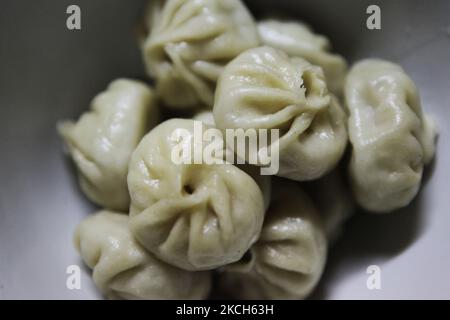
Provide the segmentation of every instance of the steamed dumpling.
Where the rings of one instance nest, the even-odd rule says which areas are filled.
[[[93,270],[93,279],[96,285],[107,298],[114,299],[201,299],[206,298],[210,290],[211,276],[209,272],[188,272],[169,265],[159,260],[145,250],[133,239],[128,227],[129,217],[122,214],[106,211],[101,211],[81,222],[75,233],[75,243],[76,247],[87,266]]]
[[[339,169],[332,170],[332,172],[321,178],[312,182],[306,186],[311,195],[315,205],[321,214],[328,240],[330,244],[334,244],[336,242],[343,232],[344,225],[354,212],[355,208],[355,204],[351,192],[348,187],[343,174]]]
[[[148,73],[157,80],[157,93],[168,106],[180,108],[191,107],[201,104],[212,107],[216,82],[225,64],[243,51],[259,44],[259,40],[255,22],[250,13],[240,0],[158,0],[151,2],[146,24],[150,32],[142,46],[143,55]]]
[[[314,34],[308,26],[302,23],[291,21],[285,21],[267,20],[258,23],[258,29],[261,40],[263,44],[282,50],[287,53],[290,57],[301,57],[313,64],[322,67],[327,83],[328,89],[336,95],[341,95],[347,70],[347,64],[343,57],[339,55],[330,53],[330,42],[325,36]]]
[[[216,124],[221,130],[232,129],[279,129],[280,139],[272,142],[279,144],[279,176],[295,180],[310,180],[318,178],[333,169],[343,154],[347,141],[347,135],[345,125],[345,113],[334,96],[328,93],[322,70],[300,58],[289,58],[284,52],[268,47],[247,50],[227,65],[219,80],[216,92],[216,98],[213,113]],[[242,146],[236,150],[246,150]],[[247,155],[239,155],[242,159]]]
[[[264,213],[264,200],[262,192],[255,181],[247,173],[235,166],[227,163],[219,164],[211,163],[187,164],[174,162],[173,154],[180,155],[185,159],[195,163],[194,151],[189,155],[189,150],[204,152],[209,144],[194,132],[194,123],[200,125],[200,129],[204,131],[207,127],[201,122],[187,119],[171,119],[160,124],[144,137],[134,152],[129,166],[128,183],[131,197],[130,224],[132,232],[142,245],[166,262],[187,270],[199,270],[210,269],[239,260],[246,251],[256,240],[261,230]],[[184,152],[179,150],[180,145],[187,147]],[[183,133],[185,138],[180,139]]]
[[[223,268],[219,282],[221,288],[233,298],[242,299],[302,299],[308,296],[318,283],[323,271],[327,254],[327,241],[324,228],[319,214],[308,197],[296,183],[286,180],[274,182],[273,189],[272,202],[266,216],[260,238],[252,247],[243,260]]]
[[[132,152],[149,128],[156,124],[158,117],[154,94],[150,88],[141,82],[124,79],[120,79],[112,82],[105,91],[96,96],[92,101],[91,110],[83,114],[77,123],[67,121],[60,124],[58,129],[66,144],[69,152],[78,170],[81,188],[89,199],[95,203],[109,209],[122,211],[128,209],[130,201],[127,186],[126,178],[128,170],[128,163]]]
[[[366,209],[375,212],[387,212],[405,206],[410,203],[417,193],[420,186],[424,166],[432,159],[434,152],[436,130],[432,121],[423,114],[417,89],[415,85],[401,67],[387,61],[367,59],[358,63],[351,69],[346,83],[345,94],[350,116],[348,123],[350,141],[353,148],[349,171],[354,193],[359,204]]]

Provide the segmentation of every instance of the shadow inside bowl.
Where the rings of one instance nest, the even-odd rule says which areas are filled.
[[[427,213],[423,211],[423,199],[420,192],[415,199],[406,207],[387,214],[375,214],[360,210],[348,221],[341,239],[329,250],[329,255],[325,271],[319,284],[310,299],[327,299],[330,288],[330,285],[336,284],[338,279],[341,281],[355,273],[365,273],[368,266],[391,259],[402,252],[416,241],[423,232],[423,215]]]

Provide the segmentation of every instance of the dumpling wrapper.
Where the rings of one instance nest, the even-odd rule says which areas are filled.
[[[300,57],[305,59],[314,65],[320,66],[323,69],[327,84],[328,90],[341,97],[348,67],[344,58],[337,54],[329,53],[331,47],[330,42],[325,36],[314,34],[310,27],[302,23],[294,21],[286,21],[266,20],[258,23],[258,31],[260,36],[261,42],[265,45],[282,50],[287,53],[290,57]]]
[[[255,21],[243,3],[239,0],[156,0],[151,2],[146,19],[146,24],[149,31],[147,38],[143,41],[142,52],[147,71],[157,82],[157,93],[168,107],[183,108],[194,107],[201,104],[211,108],[213,104],[215,85],[224,65],[244,50],[260,45]]]
[[[225,266],[219,276],[219,287],[232,297],[238,299],[305,299],[315,287],[323,273],[327,255],[327,240],[323,224],[319,213],[315,208],[311,200],[296,183],[286,180],[276,180],[273,185],[272,202],[266,216],[260,238],[251,248],[244,259],[234,264]]]
[[[63,138],[78,171],[80,186],[84,193],[90,200],[99,205],[113,210],[124,211],[128,210],[130,202],[126,179],[128,170],[128,165],[132,152],[146,132],[158,122],[158,111],[153,90],[141,82],[125,79],[119,79],[112,82],[105,91],[96,96],[91,103],[91,110],[83,114],[78,122],[66,121],[59,124],[58,129],[60,134]]]
[[[348,122],[349,137],[352,147],[352,154],[349,171],[353,192],[359,205],[372,212],[388,212],[408,205],[416,195],[420,187],[424,165],[434,157],[435,147],[436,127],[431,119],[423,114],[417,88],[401,67],[387,61],[372,59],[368,59],[357,63],[351,69],[346,82],[345,95],[350,115]]]
[[[290,58],[282,51],[267,46],[248,50],[240,55],[227,65],[218,82],[213,113],[217,127],[224,131],[228,129],[278,129],[280,138],[270,143],[278,144],[279,156],[279,170],[277,175],[294,180],[300,181],[317,179],[334,168],[342,156],[347,144],[347,134],[345,126],[345,112],[339,104],[338,99],[328,93],[322,70],[300,58]],[[243,145],[235,150],[248,150]],[[264,146],[258,144],[258,153]],[[239,143],[239,141],[227,141],[227,143]],[[246,159],[246,155],[238,154],[242,158]]]
[[[93,270],[93,279],[96,285],[105,296],[110,299],[203,299],[208,296],[211,285],[211,274],[207,272],[189,272],[176,268],[161,261],[143,249],[133,238],[128,227],[129,217],[125,215],[108,211],[101,211],[82,221],[75,231],[75,245],[87,266]]]
[[[201,270],[212,269],[239,260],[258,237],[261,230],[264,214],[264,200],[262,192],[252,177],[234,165],[226,163],[222,164],[176,164],[173,160],[173,152],[182,144],[197,150],[204,151],[209,144],[200,137],[200,142],[194,136],[194,120],[184,119],[171,119],[160,124],[144,137],[133,154],[129,167],[128,182],[131,197],[130,216],[130,226],[133,233],[141,244],[161,259],[171,264],[187,270]],[[182,131],[189,133],[188,140],[180,140],[173,135]],[[193,160],[193,153],[185,159]],[[197,121],[205,130],[207,126]]]

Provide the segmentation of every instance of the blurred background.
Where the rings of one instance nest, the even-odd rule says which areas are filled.
[[[96,209],[80,193],[70,163],[63,155],[61,142],[56,133],[56,122],[61,119],[76,118],[87,109],[93,96],[104,89],[109,82],[118,77],[145,78],[144,69],[135,38],[135,27],[146,1],[95,0],[49,1],[1,0],[0,5],[0,299],[94,299],[100,297],[91,282],[88,270],[83,270],[81,290],[67,290],[66,285],[66,268],[71,264],[83,265],[72,245],[73,231],[78,222]],[[313,299],[409,299],[450,298],[450,169],[450,1],[403,0],[387,1],[343,0],[247,0],[247,4],[257,18],[279,16],[303,20],[311,25],[315,31],[329,36],[335,50],[352,62],[365,57],[378,57],[399,63],[415,81],[420,91],[423,108],[436,117],[440,134],[435,162],[427,170],[422,190],[411,206],[389,215],[372,215],[361,212],[351,219],[342,238],[331,251],[326,271]],[[82,30],[72,31],[66,28],[66,8],[72,4],[80,5]],[[366,9],[371,3],[381,7],[381,30],[367,30],[366,25]],[[381,269],[381,290],[368,290],[366,268],[377,264]]]

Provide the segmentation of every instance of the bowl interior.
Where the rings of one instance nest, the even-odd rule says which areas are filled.
[[[73,231],[78,222],[96,209],[81,195],[70,163],[63,155],[61,142],[56,133],[57,120],[78,117],[89,105],[89,101],[113,79],[119,77],[145,78],[144,70],[134,36],[134,29],[145,1],[96,0],[77,0],[82,12],[82,31],[70,31],[65,27],[66,9],[72,1],[50,1],[3,0],[0,12],[0,131],[0,182],[0,299],[94,299],[100,297],[72,244]],[[424,109],[436,117],[440,133],[436,160],[426,171],[422,190],[414,202],[408,207],[388,215],[373,215],[361,212],[350,221],[342,238],[331,250],[326,272],[313,297],[331,299],[354,298],[360,299],[421,298],[450,298],[450,245],[448,229],[450,222],[448,195],[450,176],[450,128],[450,60],[450,1],[434,0],[432,6],[425,0],[374,1],[349,0],[336,2],[332,0],[247,0],[247,4],[257,17],[285,17],[304,20],[317,31],[330,37],[336,51],[342,54],[352,62],[365,57],[380,57],[401,64],[418,85]],[[382,29],[370,31],[365,26],[367,5],[377,3],[381,9]],[[81,291],[66,289],[67,267],[74,264],[83,267]],[[381,267],[382,290],[367,290],[367,269],[371,264]]]

